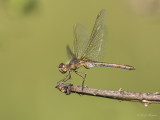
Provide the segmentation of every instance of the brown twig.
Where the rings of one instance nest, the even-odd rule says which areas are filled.
[[[82,88],[81,86],[77,86],[72,84],[61,82],[56,85],[56,88],[59,89],[59,90],[67,95],[71,94],[72,93],[77,93],[83,95],[88,95],[92,96],[103,97],[108,98],[115,99],[123,101],[140,102],[144,104],[146,106],[150,105],[148,104],[156,103],[160,103],[160,93],[157,92],[153,93],[141,93],[131,92],[123,91],[121,88],[117,91],[103,90],[90,88],[84,87],[82,92]]]

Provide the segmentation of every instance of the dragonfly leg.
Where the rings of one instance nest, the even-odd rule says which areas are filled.
[[[69,70],[68,77],[69,75],[68,79],[63,80],[63,82],[65,82],[69,80],[70,78],[72,80],[71,72]]]
[[[76,74],[83,78],[82,87],[82,92],[83,90],[84,84],[86,76],[86,73],[82,72],[74,71]],[[84,74],[84,76],[83,76],[79,74]]]
[[[70,83],[72,83],[72,77],[70,73]]]
[[[67,82],[65,81],[69,80],[70,76],[67,80],[66,78],[70,75],[70,71],[63,79],[58,82],[58,83],[63,82]]]

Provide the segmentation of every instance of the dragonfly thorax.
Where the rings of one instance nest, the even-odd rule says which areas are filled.
[[[71,71],[74,70],[75,70],[81,67],[82,65],[83,67],[83,64],[80,59],[76,58],[72,58],[67,66],[67,69]]]

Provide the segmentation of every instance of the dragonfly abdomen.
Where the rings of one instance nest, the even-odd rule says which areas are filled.
[[[96,62],[91,62],[93,63],[89,63],[87,66],[87,68],[98,67],[111,67],[124,69],[131,70],[135,70],[135,67],[129,66],[130,65],[116,64],[110,63]]]

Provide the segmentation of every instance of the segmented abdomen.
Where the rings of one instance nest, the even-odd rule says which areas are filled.
[[[98,67],[111,67],[124,69],[131,70],[135,70],[135,67],[129,66],[130,65],[117,64],[109,63],[97,62],[93,62],[91,63],[87,63],[87,67],[86,65],[87,68]]]

